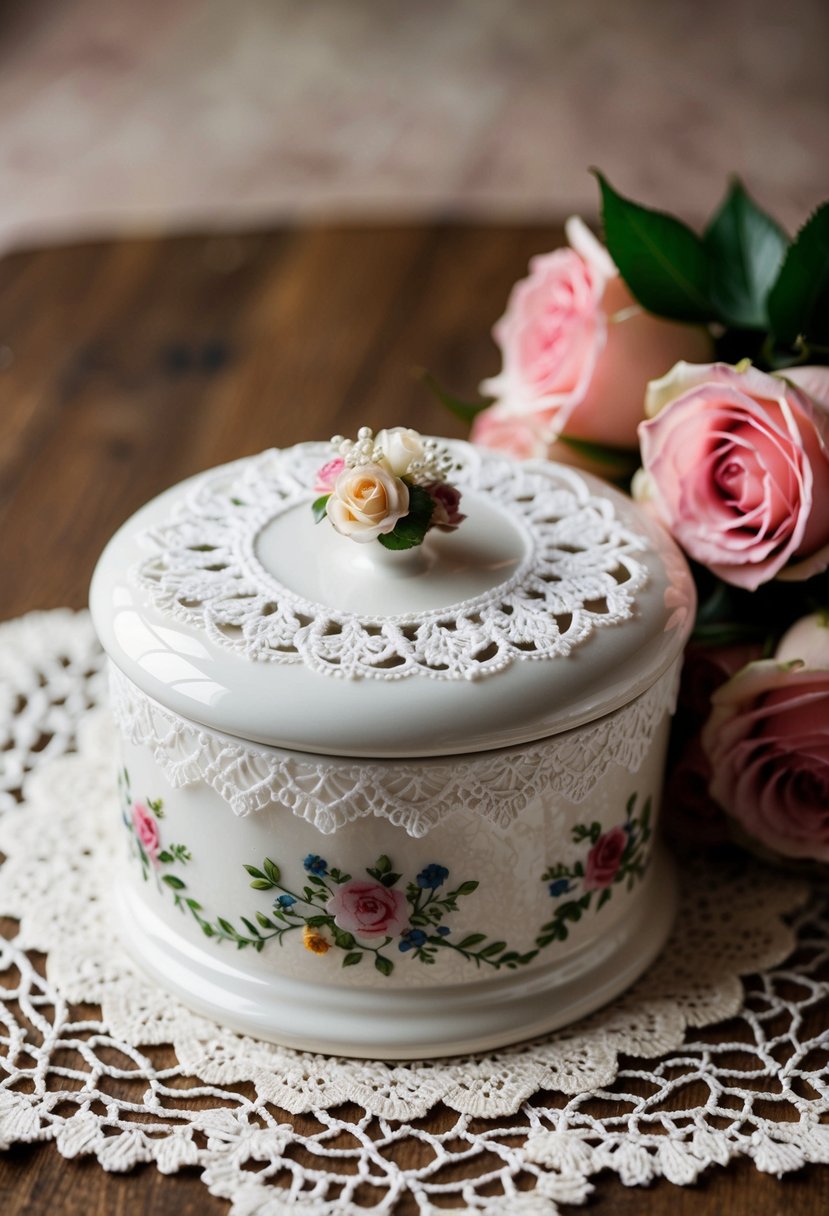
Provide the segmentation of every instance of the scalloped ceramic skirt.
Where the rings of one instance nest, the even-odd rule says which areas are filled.
[[[193,1009],[233,1029],[302,1050],[400,1060],[485,1050],[561,1027],[612,999],[641,974],[665,944],[675,912],[675,883],[668,859],[655,843],[655,822],[678,672],[677,662],[641,695],[612,714],[559,735],[511,749],[418,760],[353,760],[284,751],[225,736],[178,716],[145,695],[112,667],[113,704],[123,746],[119,779],[125,848],[119,882],[123,938],[131,954],[149,974]]]

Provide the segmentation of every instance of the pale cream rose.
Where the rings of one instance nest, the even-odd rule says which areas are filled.
[[[394,475],[400,477],[406,474],[413,460],[421,459],[424,454],[424,445],[421,435],[413,428],[396,427],[380,430],[375,438],[375,448],[381,451],[385,463]]]
[[[343,535],[361,543],[375,540],[379,536],[391,532],[400,518],[409,513],[409,490],[404,482],[380,465],[373,463],[351,468],[347,468],[338,476],[326,505],[326,512],[335,529]]]

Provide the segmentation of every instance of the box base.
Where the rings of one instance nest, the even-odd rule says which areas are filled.
[[[236,1031],[296,1049],[334,1055],[393,1060],[409,1060],[485,1051],[535,1037],[562,1027],[608,1003],[640,976],[660,952],[671,932],[677,904],[677,884],[672,861],[662,849],[655,850],[649,874],[627,916],[589,945],[562,961],[524,975],[515,972],[468,984],[421,989],[361,989],[309,983],[284,977],[256,975],[239,967],[235,953],[207,949],[189,942],[123,885],[118,892],[121,936],[127,950],[147,974],[194,1011]]]

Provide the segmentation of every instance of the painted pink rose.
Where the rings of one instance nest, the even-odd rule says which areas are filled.
[[[146,807],[139,803],[134,803],[132,810],[132,822],[135,833],[144,850],[151,861],[155,861],[160,849],[160,836],[156,819]]]
[[[408,925],[408,906],[404,895],[399,891],[375,882],[356,880],[351,880],[338,887],[326,906],[326,911],[334,916],[337,927],[361,937],[398,936]]]
[[[634,301],[606,250],[581,221],[573,217],[565,228],[571,246],[531,259],[529,275],[514,286],[504,315],[496,324],[492,333],[502,353],[502,372],[481,384],[481,392],[494,397],[493,418],[537,417],[550,441],[561,433],[614,446],[634,448],[648,380],[673,365],[679,359],[709,359],[712,347],[708,335],[701,329],[662,320],[646,312]],[[491,427],[487,446],[494,447],[498,432]],[[508,429],[499,433],[512,450]]]
[[[628,840],[627,832],[620,825],[602,834],[592,847],[588,855],[583,886],[585,890],[603,889],[610,886],[616,877]]]
[[[314,490],[319,494],[329,493],[333,492],[335,482],[345,467],[345,463],[343,457],[336,457],[327,462],[317,471],[315,479]]]
[[[723,364],[692,365],[679,363],[669,375],[649,386],[646,410],[650,418],[639,427],[644,476],[635,482],[635,496],[645,499],[691,556],[731,584],[752,590],[775,577],[804,580],[828,566],[829,553],[829,408],[783,377],[765,374],[750,366],[731,367]]]
[[[796,660],[787,663],[774,659],[748,664],[714,694],[711,715],[702,733],[702,744],[712,770],[710,793],[748,836],[778,856],[829,861],[829,668],[809,668]]]

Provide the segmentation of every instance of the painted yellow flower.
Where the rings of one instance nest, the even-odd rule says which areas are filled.
[[[303,930],[303,944],[306,949],[317,955],[324,955],[331,948],[331,944],[323,934],[316,929],[306,925]]]

